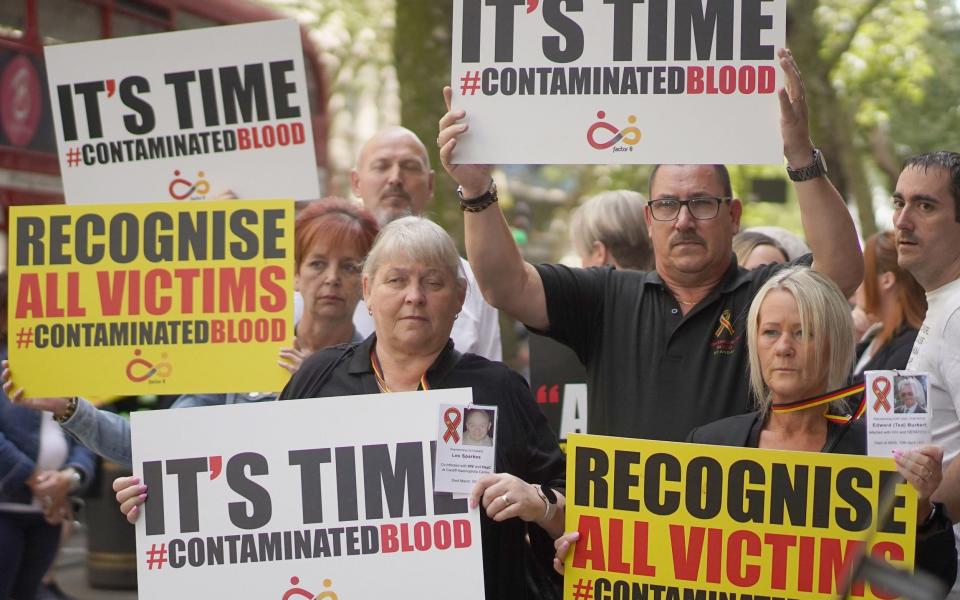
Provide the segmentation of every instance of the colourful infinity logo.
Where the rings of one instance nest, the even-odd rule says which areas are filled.
[[[637,144],[641,139],[641,133],[639,129],[633,126],[637,119],[635,115],[630,115],[627,120],[630,125],[623,129],[619,129],[613,125],[603,120],[606,116],[605,112],[601,110],[597,114],[598,121],[592,124],[586,133],[588,143],[594,148],[600,150],[609,148],[620,142],[631,146]],[[598,141],[595,136],[600,129],[610,133],[612,137],[605,141]]]

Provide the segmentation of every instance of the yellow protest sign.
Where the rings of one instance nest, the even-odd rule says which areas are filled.
[[[9,248],[9,353],[15,384],[29,396],[197,393],[279,391],[290,375],[277,364],[279,347],[292,344],[292,322],[294,210],[292,201],[230,201],[204,202],[12,207]]]
[[[775,451],[570,434],[568,439],[566,531],[579,531],[580,537],[566,559],[564,600],[652,599],[657,600],[747,600],[785,598],[801,600],[836,596],[857,556],[864,550],[897,566],[913,567],[916,518],[916,494],[899,478],[892,459],[820,453]],[[896,483],[892,518],[876,524],[881,491],[893,479]],[[861,582],[852,586],[853,597],[889,599],[895,597]]]

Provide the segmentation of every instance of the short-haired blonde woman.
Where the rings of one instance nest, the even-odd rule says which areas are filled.
[[[792,412],[780,412],[777,408],[821,396],[844,385],[853,357],[852,322],[847,302],[835,284],[824,276],[805,267],[791,267],[777,273],[762,286],[753,300],[748,314],[747,327],[751,385],[758,402],[757,411],[719,420],[693,430],[687,441],[698,443],[783,450],[859,454],[866,454],[866,433],[862,420],[842,420],[847,407],[841,399],[827,406],[817,405]],[[939,577],[950,589],[957,575],[956,552],[949,520],[944,518],[941,505],[935,508],[929,499],[942,479],[942,450],[935,446],[924,446],[895,455],[898,470],[918,493],[918,516],[916,566]],[[562,560],[577,534],[567,534],[557,540],[558,558]]]
[[[645,198],[639,193],[626,190],[615,190],[601,193],[588,199],[571,214],[570,235],[583,267],[611,265],[619,269],[640,270],[651,270],[654,263],[652,245],[648,236],[644,213]]]
[[[524,379],[503,365],[472,354],[457,352],[449,335],[466,296],[466,282],[455,245],[447,233],[437,225],[420,217],[403,217],[384,226],[363,267],[362,283],[364,299],[375,323],[375,333],[362,342],[318,351],[304,361],[281,395],[281,399],[311,398],[433,389],[471,387],[478,402],[498,406],[494,474],[482,476],[469,497],[470,506],[482,505],[481,528],[486,598],[522,600],[528,597],[524,579],[524,553],[530,551],[524,539],[529,525],[536,524],[554,538],[563,530],[565,498],[556,490],[564,486],[564,458],[554,434],[536,405]],[[131,510],[143,501],[136,487],[118,493],[122,511],[131,519]],[[536,557],[547,567],[551,554],[542,552]]]

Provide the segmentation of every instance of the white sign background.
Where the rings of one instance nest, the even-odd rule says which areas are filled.
[[[452,161],[458,164],[644,164],[667,163],[711,164],[783,164],[782,145],[779,126],[779,103],[776,90],[784,84],[778,61],[738,61],[740,50],[740,18],[742,3],[734,1],[733,61],[699,60],[694,46],[690,61],[646,61],[649,2],[634,4],[633,61],[613,62],[614,5],[598,0],[583,0],[583,11],[564,13],[583,29],[584,52],[575,62],[553,63],[543,55],[542,37],[559,35],[542,17],[545,1],[528,0],[528,5],[538,5],[530,14],[523,5],[514,7],[514,56],[510,63],[494,61],[496,8],[483,3],[481,10],[480,63],[462,63],[464,1],[454,0],[452,67],[453,108],[465,110],[470,128],[461,138]],[[592,67],[689,66],[707,67],[765,65],[774,67],[777,82],[772,94],[753,94],[539,95],[539,80],[536,95],[504,95],[462,94],[461,79],[468,72],[483,72],[485,68]],[[622,143],[599,151],[586,142],[589,127],[601,120],[622,131],[629,126],[629,116],[637,117],[633,125],[641,131],[641,142],[631,146]],[[761,31],[760,44],[781,48],[785,43],[786,0],[762,2],[762,14],[772,16],[772,29]],[[674,49],[674,17],[672,8],[669,12],[666,47],[669,59]],[[614,134],[602,132],[597,136],[607,140]],[[606,114],[598,120],[598,110]]]
[[[223,456],[223,473],[211,482],[208,472],[197,475],[200,532],[180,534],[179,505],[175,475],[164,474],[165,534],[147,536],[143,514],[136,524],[139,597],[143,599],[195,598],[205,594],[226,598],[280,598],[293,586],[308,590],[315,596],[327,590],[322,583],[327,578],[340,600],[395,597],[446,598],[455,589],[458,600],[483,600],[484,592],[479,514],[477,509],[461,514],[433,516],[433,494],[427,493],[427,517],[390,518],[384,505],[385,520],[365,519],[361,445],[424,441],[425,483],[431,488],[430,441],[435,441],[438,404],[468,405],[472,399],[471,389],[455,389],[195,408],[140,412],[132,414],[134,472],[142,478],[144,461],[218,455]],[[147,568],[148,549],[173,540],[265,532],[404,523],[463,519],[470,522],[472,544],[466,548],[386,553],[240,564]],[[289,450],[334,447],[355,446],[359,520],[338,524],[335,457],[321,466],[324,523],[303,525],[300,466],[289,466]],[[239,529],[229,520],[228,502],[246,502],[226,484],[227,458],[242,452],[256,452],[268,458],[269,474],[249,477],[270,492],[273,518],[263,528],[252,530]],[[409,516],[409,495],[404,497],[404,514]],[[292,576],[300,579],[297,586],[291,585]]]
[[[208,198],[230,189],[239,198],[281,198],[303,200],[319,198],[319,185],[299,28],[292,19],[155,34],[45,47],[47,74],[66,202],[70,204],[171,201],[170,183],[179,178],[192,184],[205,179],[209,184]],[[82,149],[84,145],[208,132],[294,125],[303,125],[304,143],[213,153],[188,155],[104,164],[68,164],[68,151]],[[213,68],[215,82],[219,81],[219,67],[239,67],[241,81],[244,76],[244,65],[263,63],[270,119],[256,122],[257,110],[253,109],[253,121],[245,124],[238,108],[238,124],[225,124],[222,94],[218,84],[215,92],[220,125],[206,127],[198,75],[188,86],[194,127],[180,130],[173,84],[165,83],[164,74]],[[109,98],[106,91],[97,94],[104,136],[90,139],[84,96],[72,94],[78,140],[65,142],[57,86],[111,80],[116,81],[117,91]],[[121,101],[119,88],[122,78],[138,75],[147,79],[150,91],[136,94],[153,107],[156,123],[153,131],[140,135],[131,134],[124,126],[124,115],[138,115]],[[285,74],[286,82],[297,87],[287,98],[289,106],[300,108],[300,117],[276,120],[269,62],[292,60],[295,68]],[[190,185],[178,184],[175,189],[186,191]]]

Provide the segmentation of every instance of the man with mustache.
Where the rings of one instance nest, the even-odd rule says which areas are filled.
[[[655,271],[645,272],[618,271],[607,268],[573,269],[557,265],[530,265],[523,261],[500,209],[490,207],[497,197],[488,166],[451,164],[458,137],[470,128],[463,110],[450,110],[450,88],[445,89],[448,111],[440,122],[441,161],[460,186],[461,205],[464,210],[467,253],[486,298],[513,317],[571,347],[587,367],[589,392],[587,426],[590,433],[682,441],[693,427],[750,409],[745,328],[747,309],[756,290],[783,265],[768,265],[749,272],[737,266],[732,250],[732,238],[739,228],[742,205],[733,195],[727,170],[723,165],[659,165],[651,176],[645,219],[655,253]],[[788,50],[781,50],[780,60],[787,77],[787,89],[779,92],[784,149],[800,206],[807,240],[816,257],[813,267],[830,276],[848,294],[852,294],[862,278],[863,264],[856,231],[844,202],[826,176],[823,160],[810,139],[807,112],[799,72]],[[809,265],[813,257],[806,255],[795,262]]]
[[[406,128],[395,126],[380,130],[365,143],[351,172],[352,191],[377,218],[381,226],[406,215],[421,215],[432,197],[434,176],[425,147],[416,134]],[[496,309],[485,302],[469,264],[461,260],[468,280],[468,293],[462,311],[454,324],[451,336],[458,351],[474,353],[494,361],[501,360],[502,354],[498,315]],[[361,299],[354,316],[354,323],[358,331],[365,336],[373,332],[374,325],[366,306]]]
[[[956,523],[960,518],[960,460],[956,460],[960,452],[960,316],[960,153],[942,151],[915,156],[907,160],[898,179],[893,197],[893,223],[895,227],[899,266],[910,272],[926,291],[928,309],[907,365],[907,370],[927,372],[929,376],[928,408],[931,413],[932,442],[943,448],[945,468],[942,483],[932,499],[945,503],[948,516]],[[956,587],[951,597],[958,594]]]

